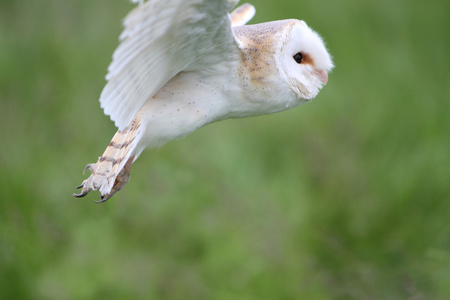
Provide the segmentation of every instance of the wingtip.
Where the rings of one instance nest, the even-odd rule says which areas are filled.
[[[244,25],[251,20],[254,16],[256,12],[256,11],[255,7],[251,4],[249,3],[245,3],[243,4],[232,11],[231,16],[232,25],[233,27],[237,26],[241,26]]]

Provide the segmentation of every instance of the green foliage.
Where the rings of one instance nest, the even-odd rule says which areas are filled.
[[[104,205],[92,205],[93,194],[81,200],[72,198],[73,188],[85,178],[81,173],[85,164],[96,161],[115,132],[114,126],[102,112],[97,101],[104,83],[103,79],[121,29],[120,21],[133,6],[122,0],[41,1],[3,0],[0,4],[0,241],[0,299],[418,299],[450,299],[450,156],[449,85],[448,80],[450,39],[447,1],[339,1],[253,0],[258,12],[254,22],[291,18],[303,19],[324,36],[336,64],[328,84],[313,102],[294,110],[275,115],[217,123],[199,130],[182,141],[172,142],[161,149],[144,152],[132,169],[132,179],[126,188]]]

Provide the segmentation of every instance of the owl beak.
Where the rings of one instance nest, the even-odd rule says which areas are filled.
[[[317,73],[317,74],[319,78],[322,82],[325,86],[328,80],[328,76],[326,71],[322,70],[318,70]]]

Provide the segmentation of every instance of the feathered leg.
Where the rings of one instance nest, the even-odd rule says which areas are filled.
[[[134,151],[141,136],[140,123],[140,118],[135,118],[131,125],[122,130],[117,132],[103,154],[95,164],[88,164],[84,170],[89,169],[92,173],[81,185],[76,188],[82,188],[81,194],[72,194],[76,197],[84,197],[92,190],[99,190],[101,194],[101,201],[94,201],[97,203],[105,202],[121,189],[129,180],[131,166],[135,157]]]

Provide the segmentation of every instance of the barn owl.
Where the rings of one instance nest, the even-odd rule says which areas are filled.
[[[108,200],[128,182],[131,166],[145,148],[158,147],[171,140],[182,138],[197,129],[210,123],[230,118],[240,118],[280,112],[311,101],[328,81],[328,74],[333,67],[332,60],[320,36],[303,21],[292,19],[249,25],[244,25],[256,14],[253,5],[245,4],[228,13],[239,1],[233,0],[154,0],[147,1],[131,0],[142,3],[132,10],[124,20],[124,29],[120,37],[120,43],[114,54],[106,76],[107,82],[100,96],[100,102],[105,114],[110,116],[119,129],[97,162],[86,166],[92,173],[78,188],[82,189],[75,197],[83,197],[93,190],[98,190],[102,197],[98,203]]]

